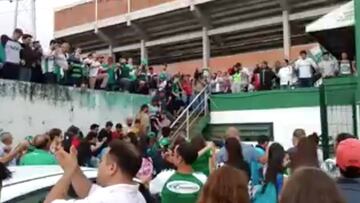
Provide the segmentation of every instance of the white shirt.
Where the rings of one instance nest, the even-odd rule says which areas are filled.
[[[291,66],[288,66],[280,68],[279,73],[278,71],[278,76],[280,79],[280,85],[291,85],[292,83],[293,71]]]
[[[334,60],[328,59],[330,60],[323,60],[319,63],[319,67],[323,77],[334,76],[335,76],[335,74],[338,69],[338,63]]]
[[[6,60],[5,58],[6,62],[7,62],[15,64],[19,64],[20,62],[20,52],[22,49],[22,47],[20,43],[16,41],[9,39],[6,43],[4,48],[5,52]]]
[[[303,59],[300,57],[295,63],[295,69],[299,71],[299,78],[311,78],[312,76],[312,67],[315,68],[317,68],[317,66],[315,62],[310,58]]]
[[[89,77],[97,77],[99,69],[100,69],[101,65],[99,62],[92,59],[85,59],[84,62],[85,64],[89,64]]]
[[[51,203],[146,203],[145,199],[139,191],[138,189],[138,185],[119,184],[106,187],[103,187],[93,184],[88,195],[85,199],[77,200],[56,200]]]

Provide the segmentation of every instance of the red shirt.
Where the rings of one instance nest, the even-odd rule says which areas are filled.
[[[118,139],[122,139],[123,135],[122,131],[121,133],[119,133],[115,131],[113,132],[112,133],[112,140]]]
[[[186,94],[187,96],[191,96],[193,91],[192,87],[191,82],[183,82],[182,84],[182,88]]]
[[[76,137],[73,137],[71,144],[73,146],[74,146],[77,150],[80,144],[80,139]]]

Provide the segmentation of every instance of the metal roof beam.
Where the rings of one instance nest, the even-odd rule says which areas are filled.
[[[202,11],[201,10],[198,6],[194,5],[192,5],[191,4],[190,9],[193,15],[203,27],[210,28],[208,29],[212,28],[211,21],[210,23],[210,18]]]
[[[208,31],[209,36],[217,35],[239,31],[253,29],[257,27],[262,27],[269,26],[282,23],[282,15],[268,18],[264,18],[257,20],[249,21],[238,23],[228,26],[212,29]],[[165,38],[149,41],[147,43],[147,47],[173,43],[202,38],[202,31],[196,31],[194,32],[190,32],[185,34],[177,35]],[[338,5],[329,6],[305,11],[296,13],[292,13],[289,17],[289,21],[301,20],[305,20],[311,18],[317,17],[325,14],[338,7]],[[114,52],[129,51],[129,50],[140,49],[140,43],[133,44],[114,48]]]
[[[139,23],[132,21],[130,21],[130,25],[140,38],[140,39],[147,40],[149,39],[149,36],[143,28],[143,25],[142,27]]]
[[[108,35],[100,29],[96,28],[95,27],[94,33],[103,41],[109,45],[114,45],[114,40]]]

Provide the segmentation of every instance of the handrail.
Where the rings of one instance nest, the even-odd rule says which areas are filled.
[[[173,141],[175,141],[177,137],[183,129],[185,131],[186,135],[186,136],[189,140],[190,134],[190,128],[197,120],[201,115],[205,115],[207,114],[208,102],[207,104],[208,98],[208,91],[209,87],[207,84],[195,97],[190,103],[175,120],[170,126],[172,130]]]
[[[191,102],[183,111],[170,126],[170,128],[173,128],[176,124],[186,113],[192,106],[203,93],[208,89],[208,85],[206,85]]]

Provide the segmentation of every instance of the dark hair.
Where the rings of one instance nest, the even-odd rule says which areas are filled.
[[[56,44],[58,44],[58,41],[54,39],[50,40],[50,41],[49,45]]]
[[[206,143],[204,138],[202,137],[204,136],[199,135],[197,136],[196,136],[191,139],[191,143],[198,152],[205,147],[206,147]]]
[[[89,132],[86,137],[86,140],[89,141],[95,138],[97,138],[97,133],[93,132]]]
[[[106,122],[106,125],[104,126],[109,127],[113,127],[113,123],[110,121]]]
[[[250,203],[250,200],[248,190],[248,181],[245,173],[232,167],[225,165],[212,173],[207,180],[200,195],[198,202],[205,203],[233,203],[237,202],[246,203]]]
[[[80,129],[77,127],[73,125],[69,127],[67,131],[68,132],[74,135],[80,135]]]
[[[120,140],[115,140],[109,143],[109,145],[110,150],[109,151],[109,155],[116,160],[117,164],[121,170],[121,171],[127,175],[131,178],[135,177],[140,168],[142,163],[142,159],[135,146],[131,144],[124,142]]]
[[[14,28],[14,33],[19,33],[17,34],[23,35],[23,33],[22,29],[18,28],[16,28],[15,30]]]
[[[260,135],[257,140],[258,144],[264,144],[270,141],[269,137],[265,135]]]
[[[179,144],[177,149],[177,153],[179,154],[187,165],[190,165],[195,162],[198,156],[198,152],[196,150],[193,146],[192,144],[186,142],[182,142],[184,143]]]
[[[22,37],[22,39],[25,39],[32,38],[32,35],[28,34],[23,34]]]
[[[289,61],[288,59],[284,59],[285,63],[287,63],[288,65]]]
[[[340,168],[339,170],[340,170],[341,175],[345,177],[346,178],[352,178],[350,179],[356,178],[360,178],[360,168],[351,166],[349,167],[348,167],[344,170]]]
[[[100,127],[99,126],[98,124],[93,124],[90,126],[90,130],[93,130]]]
[[[307,52],[305,50],[301,50],[300,53],[300,55],[304,54],[307,55]]]
[[[38,149],[46,149],[50,141],[50,137],[49,137],[46,135],[38,135],[34,137],[33,142],[33,146],[37,148]]]
[[[128,136],[130,138],[130,142],[135,146],[139,145],[138,144],[138,140],[136,134],[134,132],[130,132],[127,134],[127,138]]]
[[[270,145],[268,156],[267,167],[265,175],[264,186],[262,190],[263,194],[264,193],[268,184],[271,183],[276,186],[277,182],[277,175],[283,173],[284,171],[283,161],[285,156],[285,151],[283,147],[283,146],[278,143],[274,143]],[[276,191],[279,192],[281,191]]]
[[[63,133],[62,132],[61,130],[57,128],[54,128],[50,130],[48,134],[50,138],[51,141],[53,141],[55,137],[61,137],[59,136]]]
[[[333,180],[325,173],[319,169],[309,167],[305,167],[298,170],[293,174],[291,175],[282,191],[282,194],[280,198],[280,203],[329,203],[345,203],[338,188]]]
[[[136,123],[140,124],[141,122],[141,120],[139,119],[135,119],[135,122],[133,123]]]
[[[164,137],[166,137],[170,136],[171,130],[171,128],[169,127],[163,127],[162,130],[162,136]]]
[[[335,139],[336,144],[338,144],[343,141],[347,139],[353,138],[357,138],[355,136],[349,133],[341,133],[337,135],[336,140]]]
[[[242,148],[240,143],[239,140],[233,137],[229,137],[231,138],[227,138],[225,142],[225,148],[227,152],[228,156],[227,164],[231,166],[236,167],[245,160],[244,159],[242,152]]]
[[[309,167],[319,167],[319,163],[317,153],[317,145],[312,138],[306,137],[308,138],[301,138],[296,148],[296,150],[291,157],[291,170],[294,171],[300,167],[308,166]]]
[[[319,144],[320,140],[320,139],[317,133],[314,133],[310,135],[309,134],[308,139],[312,141],[317,145]]]
[[[123,128],[121,123],[117,123],[115,127],[116,128],[118,129],[119,127],[120,129]]]
[[[141,107],[141,111],[145,111],[144,110],[149,108],[147,104],[143,104]]]

